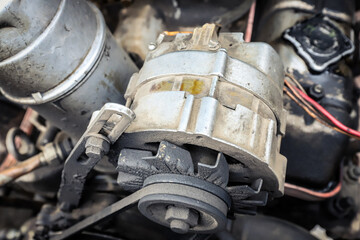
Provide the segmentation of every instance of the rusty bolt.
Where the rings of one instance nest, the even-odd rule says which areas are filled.
[[[199,216],[197,212],[193,210],[186,207],[169,206],[166,213],[165,218],[166,221],[170,223],[170,226],[171,230],[177,233],[184,234],[188,232],[190,228],[190,227],[194,227],[198,224],[198,220]]]
[[[110,146],[110,141],[104,136],[100,134],[91,134],[93,135],[89,135],[86,141],[85,148],[86,149],[85,151],[86,155],[90,158],[99,158],[101,159],[104,155],[104,154],[108,153]]]

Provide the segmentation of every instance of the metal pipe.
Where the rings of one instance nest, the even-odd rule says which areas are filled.
[[[4,170],[0,171],[0,187],[1,187],[18,178],[42,166],[49,165],[61,164],[68,155],[72,149],[72,146],[69,146],[67,142],[70,140],[66,139],[62,141],[57,143],[49,143],[43,147],[43,151],[32,157],[26,160]]]
[[[0,187],[1,187],[30,172],[31,172],[41,166],[44,158],[44,153],[40,153],[26,160],[15,165],[0,172]]]

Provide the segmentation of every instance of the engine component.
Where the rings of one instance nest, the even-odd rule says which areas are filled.
[[[225,228],[227,221],[227,213],[231,204],[230,197],[223,188],[215,186],[203,180],[187,176],[183,176],[175,174],[159,174],[147,178],[144,183],[144,187],[151,185],[155,185],[159,184],[163,186],[156,191],[141,198],[138,204],[139,211],[148,218],[156,222],[169,227],[175,232],[184,234],[188,232],[203,233],[211,233],[220,231]]]
[[[177,32],[189,32],[196,26],[200,26],[207,22],[211,23],[215,23],[226,29],[230,27],[232,23],[247,14],[251,5],[255,1],[251,0],[224,0],[220,3],[212,0],[208,1],[198,0],[189,1],[187,0],[167,1],[144,0],[140,1],[135,1],[120,14],[119,24],[114,33],[116,39],[130,55],[137,65],[141,67],[149,50],[156,41],[157,36],[164,31],[170,34]],[[242,28],[237,28],[236,31],[245,32],[245,23],[241,23]],[[202,9],[205,8],[208,9],[200,14],[194,12],[194,9]],[[171,30],[169,32],[164,30]]]
[[[180,233],[210,233],[219,231],[225,228],[227,220],[226,216],[232,202],[234,210],[247,209],[266,204],[268,192],[274,196],[280,196],[283,190],[284,174],[286,159],[278,153],[278,144],[283,132],[284,111],[278,97],[282,96],[282,67],[280,63],[275,67],[267,65],[270,60],[277,61],[278,57],[267,45],[243,46],[242,34],[220,34],[218,42],[215,24],[207,24],[195,30],[193,34],[178,34],[165,41],[165,35],[159,35],[163,42],[158,41],[157,50],[151,53],[140,73],[133,76],[126,96],[128,105],[138,114],[135,120],[132,111],[120,105],[106,103],[101,111],[95,114],[87,130],[77,144],[67,160],[64,167],[57,210],[51,214],[50,230],[66,228],[67,224],[60,223],[66,214],[78,205],[86,178],[89,172],[110,149],[109,144],[113,144],[127,128],[132,130],[127,132],[125,139],[133,149],[126,148],[121,151],[118,163],[118,184],[126,190],[141,192],[151,186],[151,194],[142,196],[138,206],[141,213],[153,221],[169,227],[174,231]],[[261,177],[255,181],[251,179],[228,187],[229,169],[224,153],[231,156]],[[144,145],[159,142],[158,152],[154,157],[151,151],[132,146],[134,139]],[[201,151],[212,152],[208,155],[201,155],[186,144],[202,147]],[[246,63],[238,59],[245,53],[255,56]],[[187,60],[195,57],[201,64],[196,67],[191,67]],[[246,71],[257,80],[243,77],[239,80],[240,70]],[[267,57],[261,62],[255,61],[260,49]],[[234,46],[229,57],[223,46]],[[180,69],[171,61],[183,61]],[[220,123],[225,129],[225,134],[217,128]],[[161,66],[167,62],[166,68],[155,69],[155,66]],[[252,139],[249,145],[244,135]],[[210,155],[217,151],[216,160]],[[162,139],[175,141],[179,146]],[[187,50],[176,51],[179,46]],[[223,115],[233,121],[227,122]],[[72,232],[73,227],[64,232]],[[263,88],[264,84],[268,87],[267,91]],[[152,114],[148,111],[152,108]]]
[[[155,239],[159,240],[252,239],[312,239],[316,236],[346,239],[359,238],[360,214],[360,155],[354,155],[359,148],[360,131],[355,124],[356,111],[352,75],[360,72],[358,62],[359,34],[353,19],[360,18],[360,4],[353,0],[222,0],[179,0],[165,1],[143,0],[0,0],[0,101],[13,102],[6,110],[19,106],[28,109],[21,124],[17,121],[23,112],[3,119],[0,134],[8,133],[5,150],[0,138],[0,163],[7,156],[0,168],[0,239],[9,240],[36,239],[43,240],[66,239]]]
[[[144,1],[137,1],[136,4],[130,7],[125,17],[117,29],[115,30],[114,35],[117,41],[120,42],[126,51],[137,54],[141,60],[145,59],[146,55],[148,51],[148,45],[155,40],[160,33],[165,30],[165,28],[161,20],[161,19],[156,18],[157,14],[154,8],[152,6],[154,5],[148,4],[144,5]]]
[[[89,3],[83,0],[72,1],[68,0],[52,0],[20,1],[6,0],[0,6],[0,43],[1,47],[0,56],[0,90],[3,95],[13,102],[29,105],[56,126],[67,132],[72,137],[79,138],[86,128],[92,112],[99,109],[107,102],[125,103],[123,96],[130,76],[137,69],[124,51],[117,44],[107,29],[102,15],[98,9]]]
[[[113,144],[121,135],[135,117],[134,113],[126,107],[119,104],[106,103],[99,112],[95,112],[93,117],[86,131],[80,139],[70,154],[65,163],[62,176],[62,180],[58,195],[61,210],[68,211],[77,206],[80,200],[83,188],[87,175],[93,168],[109,150],[111,144]]]
[[[52,165],[53,166],[59,165],[66,158],[69,153],[71,148],[69,139],[65,139],[61,142],[56,144],[52,143],[48,143],[48,144],[44,146],[43,151],[24,161],[16,165],[6,169],[0,172],[0,187],[42,166]]]
[[[131,79],[125,97],[132,100],[131,108],[137,117],[126,131],[126,136],[120,140],[120,145],[133,149],[146,150],[151,144],[158,143],[164,140],[185,148],[200,147],[204,151],[222,152],[228,158],[251,171],[249,179],[241,179],[244,184],[260,178],[264,180],[263,190],[269,192],[275,196],[279,196],[283,193],[284,174],[286,163],[286,159],[278,153],[280,139],[284,132],[284,113],[281,100],[283,83],[283,68],[276,53],[268,45],[261,43],[243,43],[242,33],[221,33],[217,36],[217,30],[214,24],[207,24],[200,28],[196,28],[192,34],[179,34],[172,36],[161,34],[157,40],[155,48],[148,55],[143,67],[138,74],[134,74]],[[205,157],[198,162],[214,165],[216,158]],[[191,149],[190,154],[195,151]]]
[[[359,158],[355,159],[345,159],[342,169],[342,188],[339,194],[334,198],[329,200],[324,207],[329,213],[327,217],[323,217],[318,220],[322,226],[326,227],[329,236],[335,239],[338,238],[355,239],[359,238],[360,234],[359,224],[360,218],[360,201],[358,195],[360,188],[359,182],[360,176]]]
[[[352,53],[355,48],[353,43],[341,32],[342,31],[329,21],[327,17],[321,16],[316,16],[300,23],[285,31],[284,38],[290,41],[296,48],[298,53],[307,63],[312,70],[319,71],[325,70],[330,64],[335,63],[342,57]]]
[[[224,226],[226,218],[224,215],[227,207],[225,201],[215,196],[207,190],[206,191],[187,186],[183,186],[177,183],[152,182],[149,178],[148,184],[138,191],[109,206],[95,214],[83,220],[67,229],[52,236],[50,240],[58,240],[65,239],[83,230],[108,219],[116,214],[124,211],[137,204],[140,209],[146,210],[146,209],[154,203],[152,199],[155,197],[161,197],[161,195],[165,196],[169,195],[181,201],[181,204],[187,204],[189,201],[193,203],[192,205],[198,205],[200,210],[203,209],[199,216],[198,225],[199,227],[208,225],[213,228],[219,229]],[[186,191],[189,196],[189,199],[187,200],[178,196],[179,191]],[[172,213],[168,213],[168,216],[163,216],[164,218],[174,218]],[[190,220],[195,222],[196,217],[192,216],[194,218]],[[211,220],[210,222],[206,222],[205,220]],[[204,203],[198,200],[206,201]],[[211,205],[206,204],[206,202],[210,203]],[[223,220],[221,221],[212,221],[215,220]],[[161,202],[159,206],[163,206]],[[204,199],[205,196],[209,199]],[[194,198],[194,200],[190,199],[190,198]]]
[[[175,182],[200,188],[204,188],[213,193],[219,192],[218,187],[225,189],[228,193],[219,195],[220,198],[225,198],[230,194],[233,212],[252,213],[254,207],[267,205],[267,192],[261,192],[263,183],[263,179],[258,179],[250,185],[245,184],[227,187],[229,180],[229,168],[226,159],[222,153],[218,153],[215,164],[211,165],[198,162],[194,167],[194,160],[191,155],[190,152],[166,141],[162,141],[159,146],[157,154],[154,157],[150,151],[127,149],[122,150],[119,157],[117,169],[119,173],[117,181],[123,189],[131,192],[141,189],[148,180],[155,178],[160,179],[164,182]],[[169,177],[159,177],[169,173]],[[230,199],[227,202],[230,207]],[[204,180],[206,181],[199,181],[199,179]]]
[[[69,214],[74,208],[78,206],[83,190],[87,175],[109,150],[111,144],[113,144],[121,135],[129,125],[135,116],[132,111],[123,105],[112,103],[108,103],[103,106],[101,110],[94,112],[93,116],[87,129],[76,145],[73,149],[65,162],[62,174],[61,183],[58,193],[58,202],[57,206],[53,208],[49,208],[45,205],[38,217],[45,220],[41,220],[37,227],[41,229],[39,237],[43,237],[47,235],[49,231],[56,229],[65,229],[70,223]]]
[[[117,181],[124,190],[131,191],[139,190],[143,185],[145,180],[149,177],[153,175],[168,173],[171,174],[178,174],[196,177],[207,181],[224,188],[228,185],[229,169],[225,158],[223,154],[219,153],[216,160],[216,163],[212,166],[202,163],[198,163],[197,168],[197,173],[195,173],[195,167],[190,152],[166,141],[162,141],[159,146],[156,156],[152,156],[152,151],[145,151],[130,149],[126,149],[122,150],[119,157],[117,169],[119,173]]]
[[[265,2],[262,6],[261,18],[258,26],[263,26],[256,31],[256,40],[269,42],[278,52],[285,66],[286,71],[297,79],[310,97],[314,99],[320,104],[338,120],[347,126],[354,128],[354,122],[351,116],[354,108],[353,98],[354,100],[352,76],[349,63],[342,56],[350,53],[353,49],[353,45],[349,40],[352,33],[351,20],[354,9],[354,1],[324,1],[318,6],[315,1],[291,1],[275,0],[277,1]],[[286,179],[291,183],[314,189],[330,189],[337,184],[339,171],[338,167],[344,155],[348,141],[348,137],[332,130],[316,121],[293,101],[287,97],[284,97],[284,106],[288,111],[286,135],[282,142],[280,152],[288,158],[287,173]],[[328,149],[324,152],[324,143]]]

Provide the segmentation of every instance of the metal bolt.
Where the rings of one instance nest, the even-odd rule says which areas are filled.
[[[171,230],[175,232],[180,234],[184,234],[188,232],[190,228],[190,227],[194,227],[198,224],[198,220],[199,216],[197,212],[186,207],[169,206],[166,213],[165,218],[166,221],[170,223],[170,226]]]
[[[324,91],[323,87],[319,84],[314,84],[314,86],[313,84],[309,90],[309,95],[315,99],[315,100],[319,100],[324,97]]]
[[[323,89],[321,85],[320,84],[316,84],[314,87],[314,92],[320,94],[323,92]]]
[[[150,43],[148,46],[148,50],[151,51],[155,50],[157,46],[156,45],[155,43]]]
[[[85,146],[85,151],[86,155],[90,158],[101,158],[109,151],[110,145],[110,141],[104,136],[100,134],[93,134],[89,136],[88,135]]]
[[[357,182],[360,176],[360,168],[357,166],[350,166],[347,171],[347,174],[350,179]]]
[[[170,221],[170,227],[173,232],[181,234],[186,234],[188,231],[190,227],[189,224],[184,221],[180,220],[175,220],[177,219]]]

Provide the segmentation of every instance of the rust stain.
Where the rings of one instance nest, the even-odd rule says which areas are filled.
[[[151,92],[164,91],[169,91],[171,90],[173,86],[173,82],[171,81],[163,81],[159,83],[157,83],[153,85],[152,86],[150,90]]]
[[[191,94],[196,95],[201,93],[203,89],[204,85],[203,81],[202,81],[195,79],[184,79],[182,82],[180,90],[183,91],[189,92]]]

